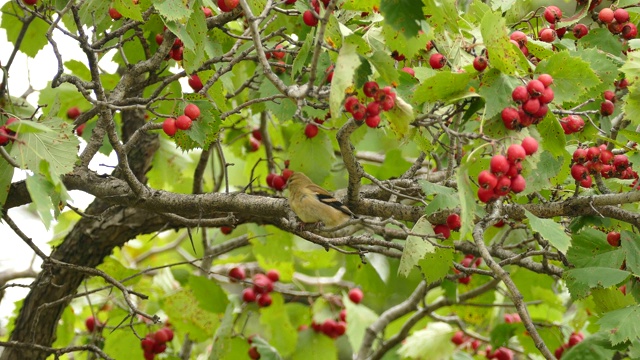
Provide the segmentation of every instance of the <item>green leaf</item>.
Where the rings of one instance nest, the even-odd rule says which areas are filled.
[[[422,1],[418,0],[381,0],[380,5],[380,10],[385,18],[385,23],[402,33],[407,38],[415,37],[420,29],[420,23],[424,18],[422,11],[418,11],[423,7]]]
[[[348,324],[346,332],[349,342],[354,353],[358,353],[364,337],[367,327],[371,325],[378,317],[377,314],[367,307],[361,304],[355,304],[349,300],[345,293],[343,297],[343,303],[345,306],[348,318]]]
[[[398,270],[398,274],[407,277],[411,271],[427,253],[432,253],[436,248],[426,240],[418,236],[411,235],[407,237],[405,245]],[[412,229],[413,233],[428,235],[434,235],[433,229],[431,223],[427,220],[426,216],[422,216],[416,223]]]
[[[451,359],[456,349],[455,345],[450,341],[453,334],[453,329],[449,324],[440,322],[432,322],[424,329],[417,330],[404,340],[402,344],[398,350],[398,354],[404,359],[417,359],[446,360]]]
[[[179,148],[185,151],[191,150],[197,148],[208,149],[211,144],[218,138],[220,127],[222,123],[220,119],[220,112],[215,108],[213,103],[204,99],[204,95],[194,94],[185,94],[185,99],[199,107],[201,114],[192,124],[190,129],[186,131],[178,131],[173,137],[176,144]]]
[[[49,229],[53,218],[52,210],[59,204],[53,204],[49,194],[54,193],[54,187],[45,177],[39,174],[35,174],[31,176],[28,176],[26,180],[27,189],[36,208],[36,210],[44,225],[47,230]]]
[[[577,267],[607,267],[619,269],[624,259],[625,255],[624,251],[610,246],[606,240],[606,234],[600,231],[590,228],[586,228],[576,234],[572,234],[572,247],[567,251],[566,255],[568,260]]]
[[[398,73],[394,66],[394,61],[392,57],[387,53],[383,51],[374,51],[368,59],[369,61],[378,72],[386,84],[390,85],[398,81]]]
[[[409,127],[414,118],[413,108],[401,98],[397,96],[395,106],[391,110],[386,112],[385,115],[389,123],[391,129],[396,136],[396,139],[403,141],[407,139],[410,135]]]
[[[357,35],[353,35],[346,38],[340,50],[334,70],[334,76],[331,84],[330,97],[330,105],[331,113],[335,116],[341,113],[341,104],[344,99],[346,90],[353,84],[353,80],[356,69],[359,67],[361,61],[357,52],[356,41],[351,38]]]
[[[518,80],[505,74],[495,68],[491,68],[484,74],[482,84],[478,89],[478,94],[484,98],[486,103],[485,114],[485,118],[491,118],[501,113],[504,108],[514,106],[511,96],[513,89],[517,86],[523,84]]]
[[[185,20],[190,17],[190,16],[193,11],[190,6],[186,6],[185,2],[181,0],[158,0],[154,2],[154,7],[159,13],[162,17],[168,21],[174,21]],[[194,0],[189,0],[188,2],[193,4]]]
[[[640,338],[640,306],[637,305],[617,310],[604,314],[598,321],[602,331],[609,334],[609,339],[614,346],[623,342],[636,341]]]
[[[130,286],[139,282],[141,277],[133,275],[139,274],[139,270],[131,269],[126,267],[119,261],[113,257],[106,257],[103,262],[96,268],[108,274],[118,281],[122,280],[126,278],[132,278],[126,282],[126,286]],[[107,282],[100,278],[100,282],[101,280],[106,286]]]
[[[581,342],[572,347],[565,350],[562,356],[562,360],[590,360],[613,359],[616,352],[612,347],[607,335],[601,331],[597,333],[587,337]]]
[[[555,54],[539,63],[535,72],[539,74],[546,73],[552,76],[554,80],[553,88],[555,96],[554,103],[560,105],[577,101],[593,87],[599,85],[601,81],[590,67],[590,64],[578,57],[572,56],[566,50]]]
[[[3,158],[0,162],[0,211],[4,207],[11,185],[12,180],[15,168],[6,161]]]
[[[565,278],[584,284],[585,284],[591,288],[606,288],[620,283],[630,276],[627,271],[605,267],[589,267],[585,268],[573,269],[565,271]]]
[[[305,66],[310,63],[310,59],[312,55],[312,46],[314,45],[315,35],[314,31],[310,31],[307,35],[304,42],[300,48],[298,54],[294,60],[293,63],[291,75],[293,80],[298,75]],[[321,69],[318,69],[318,76],[325,76]]]
[[[417,88],[413,99],[418,103],[422,103],[427,101],[431,102],[451,100],[469,92],[469,83],[475,74],[469,73],[457,73],[442,71],[424,81]]]
[[[0,25],[6,32],[7,40],[15,46],[25,25],[26,30],[20,43],[20,51],[30,57],[34,58],[40,50],[41,50],[49,43],[45,35],[49,27],[47,23],[38,17],[26,14],[15,2],[7,1],[1,10],[2,12]],[[33,17],[32,21],[24,24],[20,19],[28,18]]]
[[[183,289],[166,297],[162,302],[162,308],[167,315],[171,320],[172,325],[179,332],[189,333],[190,338],[197,342],[201,342],[211,338],[216,330],[220,322],[219,315],[212,313],[201,308],[198,300],[190,289]]]
[[[184,44],[184,58],[182,62],[182,65],[189,74],[199,69],[207,58],[205,48],[205,46],[208,42],[208,30],[205,17],[203,11],[194,11],[189,18],[185,25],[180,27],[181,31],[177,34]]]
[[[69,60],[64,62],[64,66],[71,71],[72,74],[86,81],[91,81],[91,74],[89,69],[85,64],[80,61],[76,60]]]
[[[297,333],[286,313],[284,306],[284,301],[281,294],[277,293],[272,293],[272,304],[268,307],[260,309],[260,323],[271,335],[270,339],[270,344],[277,349],[277,353],[288,356],[295,351],[297,339]]]
[[[586,49],[597,49],[600,51],[618,56],[622,53],[622,42],[615,38],[607,28],[603,27],[604,28],[593,28],[589,30],[588,34],[579,40],[578,43],[579,48]]]
[[[292,356],[292,360],[338,360],[336,345],[336,341],[323,334],[314,332],[312,329],[307,329],[299,333],[297,346],[295,351]]]
[[[477,210],[477,205],[475,201],[475,192],[469,176],[469,163],[464,163],[459,168],[457,174],[458,194],[460,207],[461,227],[459,231],[460,233],[460,239],[464,239],[466,235],[471,233],[474,226],[474,221]]]
[[[379,0],[347,0],[343,2],[342,1],[341,5],[344,10],[367,11],[365,12],[372,11],[374,6],[379,6]]]
[[[551,219],[542,219],[525,210],[525,213],[529,221],[532,230],[539,233],[553,246],[565,254],[568,249],[571,241],[569,236],[564,231],[562,226]]]
[[[302,171],[316,183],[321,184],[329,173],[331,165],[335,158],[332,145],[326,131],[320,130],[317,136],[310,139],[305,136],[303,128],[296,124],[293,129],[293,135],[291,136],[289,150],[290,168],[295,171]],[[313,159],[313,161],[308,160]]]
[[[443,279],[451,270],[453,263],[455,252],[455,250],[451,248],[445,248],[437,247],[434,252],[427,253],[418,264],[420,267],[426,281],[431,282],[437,281]]]
[[[635,274],[640,274],[640,236],[627,230],[621,232],[621,247],[624,252],[626,261],[627,268]]]
[[[115,0],[113,3],[114,8],[120,12],[122,16],[136,21],[142,21],[144,20],[139,6],[135,5],[132,1],[128,0]]]
[[[229,304],[226,293],[222,289],[219,284],[205,277],[192,275],[189,278],[188,282],[194,296],[197,300],[198,304],[201,308],[213,313],[223,313]]]
[[[260,337],[254,337],[252,340],[252,346],[255,346],[257,350],[260,355],[260,359],[269,360],[283,360],[282,356],[279,354],[277,349],[272,346],[264,339]]]
[[[596,309],[598,313],[602,314],[629,306],[635,305],[636,303],[632,296],[625,296],[621,291],[616,288],[609,288],[605,289],[592,289],[591,293],[592,293],[593,300],[596,305]]]
[[[499,70],[503,73],[509,75],[515,75],[518,73],[524,73],[528,72],[529,66],[527,61],[522,53],[515,45],[511,43],[507,35],[506,28],[506,20],[499,14],[487,12],[483,18],[480,28],[482,34],[483,40],[489,54],[491,66]]]

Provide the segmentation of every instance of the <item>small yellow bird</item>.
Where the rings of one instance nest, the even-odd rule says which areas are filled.
[[[312,182],[306,175],[301,172],[294,172],[288,179],[289,196],[288,201],[291,208],[298,217],[305,223],[313,223],[322,222],[326,227],[333,228],[342,225],[350,219],[357,217],[350,209],[335,198],[326,190]]]

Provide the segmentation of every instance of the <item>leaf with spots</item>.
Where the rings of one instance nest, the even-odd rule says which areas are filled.
[[[609,339],[614,346],[623,342],[636,341],[640,338],[640,306],[636,305],[620,309],[604,314],[598,321],[598,323],[601,327],[601,331],[605,332],[609,334]]]
[[[557,53],[545,60],[541,61],[536,69],[537,74],[546,73],[552,76],[554,80],[553,88],[555,96],[554,103],[560,105],[577,101],[592,88],[600,84],[601,81],[591,67],[589,63],[576,56],[572,56],[568,51],[563,51]]]
[[[508,76],[497,69],[492,68],[492,69],[487,70],[482,79],[482,83],[478,89],[478,94],[484,98],[486,103],[485,113],[485,117],[490,118],[497,115],[506,107],[513,107],[514,103],[511,99],[511,93],[515,87],[522,84],[520,81],[513,77]]]
[[[487,12],[483,18],[480,28],[482,34],[483,40],[489,54],[489,58],[491,65],[505,74],[510,75],[523,74],[529,72],[529,65],[523,54],[515,45],[511,43],[507,35],[505,21],[503,17],[495,13]]]
[[[420,23],[424,18],[422,10],[423,3],[419,0],[382,0],[380,4],[380,10],[385,18],[385,23],[389,25],[404,35],[404,37],[409,38],[415,37],[420,29]]]

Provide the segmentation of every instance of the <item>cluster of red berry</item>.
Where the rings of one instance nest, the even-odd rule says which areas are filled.
[[[167,54],[167,59],[171,58],[176,61],[180,61],[183,59],[184,45],[182,41],[178,38],[176,38],[168,55]],[[164,35],[161,33],[155,35],[155,40],[158,45],[162,44],[164,40]],[[162,31],[164,31],[168,28],[165,26]]]
[[[561,38],[566,32],[566,28],[560,28],[556,29],[556,24],[562,17],[562,11],[556,6],[549,6],[544,9],[543,16],[547,22],[549,22],[550,26],[542,28],[539,32],[538,35],[539,40],[549,43],[553,42],[557,37]]]
[[[567,135],[582,131],[585,125],[585,123],[581,116],[573,114],[562,118],[560,121],[560,124],[563,129],[565,135]]]
[[[478,257],[477,259],[473,254],[468,254],[461,260],[460,264],[466,268],[477,268],[482,263],[482,258]],[[471,279],[471,275],[466,276],[458,278],[458,282],[465,285],[469,284]],[[458,274],[462,272],[455,268],[453,273]]]
[[[173,331],[168,327],[165,326],[154,333],[147,334],[145,338],[141,340],[141,346],[144,352],[144,356],[145,360],[153,360],[156,354],[163,353],[167,347],[166,343],[171,341],[173,339],[174,335]]]
[[[285,168],[280,175],[273,173],[268,174],[266,178],[266,182],[269,187],[274,189],[278,191],[282,191],[286,185],[288,179],[293,173],[293,171],[287,168]]]
[[[456,331],[452,337],[451,340],[455,345],[473,352],[477,352],[481,344],[481,342],[477,339],[472,338],[468,336],[462,331]],[[487,345],[485,352],[485,356],[487,359],[508,360],[513,360],[513,353],[509,348],[501,347],[492,352],[492,346]]]
[[[525,86],[521,85],[516,87],[512,92],[512,100],[519,104],[518,108],[508,107],[504,109],[501,114],[502,121],[507,129],[513,130],[517,130],[540,122],[548,112],[548,105],[554,98],[554,93],[550,86],[553,82],[553,78],[547,74],[540,74],[537,79],[531,80]]]
[[[198,106],[194,104],[188,104],[184,110],[184,114],[179,116],[176,118],[167,118],[163,123],[162,127],[164,132],[169,136],[173,136],[179,130],[187,130],[191,128],[192,122],[197,119],[200,115],[200,110]]]
[[[575,150],[572,157],[571,175],[582,187],[589,188],[592,184],[592,179],[591,175],[599,173],[603,178],[634,179],[638,179],[638,173],[632,170],[632,165],[625,154],[619,154],[615,155],[608,149],[606,143],[599,146],[585,147],[580,147]]]
[[[5,123],[4,125],[0,126],[0,146],[5,146],[16,139],[16,132],[13,131],[8,128],[8,126],[19,121],[20,120],[14,117],[9,117]]]
[[[575,332],[570,335],[568,342],[564,344],[555,350],[554,354],[557,359],[561,358],[565,350],[566,350],[574,346],[583,341],[584,337],[585,336],[581,333],[575,333]]]
[[[314,320],[311,324],[311,328],[318,333],[322,333],[330,338],[335,339],[345,334],[347,325],[346,322],[346,310],[344,309],[339,312],[339,321],[331,318],[326,319],[323,323],[316,323]]]
[[[278,271],[274,269],[270,269],[266,274],[258,273],[254,275],[252,279],[253,285],[252,287],[246,288],[242,291],[242,300],[248,303],[255,302],[261,307],[267,307],[271,305],[272,301],[270,294],[274,288],[274,283],[279,281],[280,276]],[[240,267],[235,267],[230,270],[228,275],[232,281],[241,281],[245,279],[246,275],[244,269]]]
[[[456,231],[460,229],[461,225],[461,220],[458,214],[453,213],[448,216],[445,224],[436,224],[433,229],[435,234],[442,235],[447,240],[450,236],[450,230]]]
[[[81,111],[78,107],[74,106],[68,109],[66,115],[68,119],[74,120],[81,115]],[[87,123],[83,123],[77,127],[75,131],[78,136],[82,136],[84,130]]]
[[[383,111],[387,111],[392,109],[395,106],[396,94],[390,86],[380,89],[378,83],[374,81],[368,81],[363,86],[363,92],[366,97],[373,98],[374,100],[366,105],[360,102],[357,96],[354,95],[347,98],[345,102],[345,110],[350,113],[356,121],[361,121],[366,118],[365,122],[369,127],[376,128],[380,123],[380,118],[379,114]]]
[[[518,193],[523,191],[526,186],[526,182],[523,176],[520,174],[522,170],[522,162],[526,156],[531,155],[537,151],[538,147],[538,141],[531,137],[525,137],[521,144],[513,144],[508,147],[506,156],[499,154],[493,156],[490,162],[490,171],[482,170],[478,176],[478,180],[479,188],[477,194],[480,201],[487,203],[506,195],[510,192]]]
[[[627,10],[623,8],[619,8],[614,11],[613,9],[604,7],[606,8],[601,9],[598,15],[598,19],[603,23],[607,25],[608,30],[615,35],[620,35],[627,40],[633,39],[637,36],[638,30],[635,24],[629,21],[630,16]]]

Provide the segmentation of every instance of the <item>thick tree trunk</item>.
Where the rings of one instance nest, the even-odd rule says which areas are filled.
[[[153,232],[162,228],[168,222],[157,214],[128,208],[115,208],[97,198],[86,210],[87,214],[99,216],[99,220],[87,217],[81,219],[67,236],[61,245],[52,252],[51,258],[64,262],[89,267],[96,267],[117,247],[140,234]],[[19,342],[36,344],[49,347],[55,341],[57,324],[64,310],[69,304],[85,276],[67,268],[49,267],[43,269],[32,284],[32,289],[26,298],[18,316],[10,340]],[[146,182],[146,173],[149,169],[153,155],[160,145],[156,134],[146,134],[138,146],[134,146],[128,157],[130,165],[134,173],[142,182]],[[33,349],[5,348],[0,360],[43,360],[47,357],[46,353]],[[123,111],[123,136],[125,140],[144,123],[144,110]],[[118,176],[118,169],[113,176]]]

